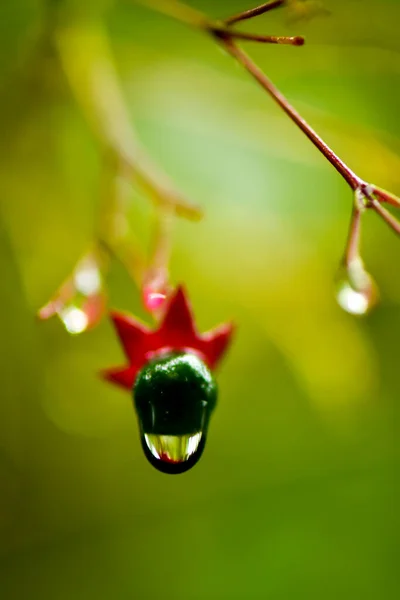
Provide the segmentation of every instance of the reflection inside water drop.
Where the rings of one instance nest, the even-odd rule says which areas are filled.
[[[204,448],[205,437],[201,431],[195,434],[179,435],[143,434],[142,439],[143,448],[148,459],[154,467],[163,472],[171,474],[177,474],[185,472],[194,466],[201,456]]]
[[[179,436],[167,435],[144,434],[145,441],[150,451],[155,458],[162,460],[166,462],[177,463],[188,460],[196,451],[199,445],[202,436],[202,432],[191,435],[183,435]]]

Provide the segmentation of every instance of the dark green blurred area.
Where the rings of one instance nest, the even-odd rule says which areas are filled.
[[[352,197],[338,175],[260,89],[209,40],[175,22],[127,2],[2,0],[0,8],[0,264],[1,270],[0,537],[0,599],[39,598],[43,600],[168,599],[390,599],[399,597],[398,443],[400,300],[400,241],[373,215],[367,215],[363,242],[365,263],[381,287],[382,304],[364,321],[342,313],[334,299],[334,275],[344,248]],[[100,192],[100,158],[95,139],[71,93],[48,37],[57,23],[78,21],[89,28],[101,17],[107,27],[130,114],[143,143],[183,191],[206,208],[206,218],[199,224],[178,221],[172,268],[173,280],[186,282],[202,330],[231,317],[238,323],[237,339],[219,373],[220,396],[202,461],[189,473],[171,478],[152,469],[143,458],[131,398],[97,379],[97,370],[121,362],[121,351],[108,321],[85,335],[70,338],[57,319],[39,324],[34,314],[68,274],[91,240]],[[286,25],[284,11],[276,11],[245,27],[258,32],[307,35],[305,47],[248,47],[253,57],[316,129],[361,176],[400,195],[400,3],[396,0],[325,0],[332,16]],[[116,265],[109,279],[112,306],[142,315],[138,291],[121,268]],[[131,223],[135,235],[146,245],[149,232],[149,208],[144,197],[132,189]],[[192,4],[217,18],[246,8],[244,1],[199,1]]]

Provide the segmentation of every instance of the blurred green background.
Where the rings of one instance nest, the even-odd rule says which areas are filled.
[[[206,37],[129,2],[60,0],[2,0],[0,8],[0,245],[1,286],[0,521],[0,599],[40,598],[44,600],[141,599],[386,599],[399,597],[398,447],[400,299],[399,242],[375,215],[365,215],[364,260],[380,286],[382,301],[376,311],[362,321],[343,313],[334,300],[334,279],[346,237],[353,197],[338,175],[254,82]],[[122,362],[121,350],[108,320],[82,336],[70,337],[56,318],[40,324],[34,314],[69,273],[90,242],[101,192],[100,157],[97,142],[71,92],[51,41],[53,28],[67,22],[91,29],[101,19],[107,29],[129,112],[143,144],[182,190],[207,210],[202,223],[177,222],[172,267],[173,281],[186,281],[201,330],[232,317],[239,324],[236,340],[220,371],[220,397],[203,459],[192,471],[177,477],[162,475],[147,464],[140,447],[135,417],[129,396],[101,382],[95,373],[101,368]],[[251,46],[248,51],[294,104],[359,175],[400,195],[400,3],[396,0],[324,0],[332,16],[288,25],[281,9],[243,28],[273,34],[305,34],[308,42],[303,48]],[[121,267],[114,265],[108,278],[111,305],[144,316],[137,289]],[[145,197],[132,188],[130,216],[133,232],[147,245],[152,212]],[[217,18],[246,8],[245,0],[198,0],[190,3]]]

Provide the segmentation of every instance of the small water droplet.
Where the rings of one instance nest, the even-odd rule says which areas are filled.
[[[167,294],[163,292],[155,292],[148,289],[143,289],[143,299],[145,307],[148,311],[152,313],[157,311],[163,306],[165,301],[167,297]]]
[[[151,313],[157,314],[164,306],[169,294],[170,290],[164,273],[154,275],[152,274],[147,276],[142,288],[142,297],[145,308]]]
[[[102,286],[102,280],[99,266],[93,256],[88,256],[80,262],[74,273],[74,282],[76,290],[85,296],[91,296],[98,293]]]
[[[355,261],[346,269],[341,269],[338,279],[336,298],[338,303],[341,308],[350,314],[361,316],[366,314],[377,304],[378,294],[376,284],[368,272],[364,268],[361,259]]]
[[[83,332],[97,324],[105,312],[106,304],[106,295],[104,287],[102,271],[104,267],[101,257],[91,252],[79,262],[73,273],[62,285],[54,297],[38,313],[39,318],[44,320],[56,315],[58,316],[68,332],[75,335]]]
[[[106,304],[106,299],[104,293],[99,293],[89,296],[85,296],[78,293],[66,304],[59,308],[56,312],[61,321],[68,332],[75,335],[82,333],[97,324],[105,312]]]
[[[78,334],[82,332],[87,328],[88,324],[88,317],[84,311],[74,306],[69,306],[61,309],[59,315],[64,324],[65,327],[69,333],[74,334]]]
[[[357,315],[361,315],[366,314],[369,308],[369,303],[368,296],[364,293],[355,291],[348,282],[342,282],[337,293],[337,300],[339,305],[347,312],[351,314]]]

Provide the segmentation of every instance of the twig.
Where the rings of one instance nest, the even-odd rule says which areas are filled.
[[[345,251],[344,258],[344,263],[347,268],[353,263],[360,258],[360,244],[361,222],[361,210],[356,206],[354,206],[350,223],[349,230],[348,238]]]
[[[232,30],[228,30],[225,28],[217,26],[212,26],[210,29],[213,34],[222,39],[235,39],[243,41],[249,41],[263,43],[287,45],[300,46],[304,45],[305,39],[301,36],[282,36],[260,35]]]
[[[148,311],[158,317],[171,290],[170,290],[168,267],[171,253],[172,245],[173,213],[167,206],[165,209],[156,211],[154,224],[151,255],[147,266],[142,284],[143,296],[144,304]]]
[[[344,178],[354,191],[364,183],[333,151],[290,104],[285,97],[245,52],[235,45],[232,38],[234,34],[233,30],[216,29],[206,16],[195,11],[195,17],[190,21],[191,26],[201,23],[201,29],[205,29],[217,42],[221,44],[230,55],[246,69],[261,86],[278,104],[291,119],[303,132]],[[138,2],[165,14],[172,16],[176,19],[186,23],[187,19],[186,5],[174,0],[170,2],[163,0],[137,0]],[[277,6],[273,3],[268,3],[251,11],[247,11],[247,20],[266,12],[268,6],[273,8]],[[230,22],[230,17],[223,22]],[[238,14],[232,19],[237,20]]]
[[[77,100],[91,122],[98,137],[115,161],[114,184],[120,176],[129,179],[134,178],[146,191],[158,208],[153,254],[147,269],[135,251],[130,256],[131,246],[124,245],[126,239],[113,229],[111,223],[99,227],[98,239],[114,253],[116,248],[122,250],[123,258],[136,281],[141,280],[145,303],[151,312],[157,310],[158,295],[165,296],[168,285],[167,264],[169,260],[172,216],[177,213],[195,220],[201,216],[199,208],[188,201],[175,191],[166,176],[158,171],[140,148],[135,138],[120,90],[108,47],[107,40],[99,27],[88,34],[87,28],[70,27],[58,31],[56,41],[63,66]],[[350,225],[344,260],[347,270],[361,276],[360,281],[368,281],[369,293],[372,289],[371,279],[364,269],[359,251],[362,213],[365,209],[372,209],[400,236],[400,222],[381,205],[382,201],[400,209],[400,199],[393,194],[366,182],[356,175],[303,118],[265,74],[235,42],[236,40],[301,46],[305,40],[300,36],[281,36],[261,35],[237,31],[231,28],[236,23],[256,17],[290,2],[287,0],[275,0],[219,21],[212,20],[202,13],[176,0],[136,0],[136,2],[160,12],[209,35],[253,77],[256,81],[273,99],[344,179],[355,193],[356,201]],[[111,193],[109,208],[104,210],[104,216],[110,209],[115,218],[121,211],[117,196],[113,201]]]
[[[128,223],[127,212],[131,192],[127,175],[124,170],[126,166],[111,156],[105,155],[103,159],[103,176],[100,183],[101,200],[98,213],[98,220],[95,235],[101,245],[110,255],[118,260],[125,268],[134,282],[140,287],[146,268],[145,256],[138,242],[131,231]]]
[[[76,25],[57,30],[55,38],[62,64],[76,99],[81,107],[99,140],[103,145],[124,167],[125,174],[136,181],[149,195],[156,205],[172,205],[179,215],[196,220],[201,218],[202,213],[199,207],[190,202],[174,189],[170,181],[148,158],[138,144],[120,89],[108,46],[107,38],[99,26],[88,31],[87,26],[81,28]]]
[[[349,297],[345,287],[341,292],[346,298],[340,297],[339,304],[349,312],[364,315],[376,301],[378,294],[373,280],[364,267],[360,252],[361,218],[365,209],[372,209],[400,236],[400,222],[380,204],[385,203],[400,209],[400,199],[393,194],[361,179],[326,143],[298,112],[265,74],[233,40],[253,41],[273,43],[289,43],[293,45],[301,45],[305,42],[302,37],[280,38],[243,33],[231,29],[232,25],[258,16],[283,5],[290,0],[278,0],[267,3],[224,19],[222,23],[215,23],[199,12],[188,11],[186,6],[174,0],[170,2],[155,0],[138,0],[144,4],[210,34],[256,81],[273,99],[344,179],[356,195],[343,262],[352,288],[362,296],[363,304],[359,305],[360,299],[357,295],[357,307],[353,306],[354,295]]]
[[[396,196],[390,192],[387,191],[377,186],[373,186],[373,190],[376,196],[377,195],[382,203],[383,202],[384,202],[389,204],[396,208],[400,208],[400,199]]]
[[[272,10],[276,8],[281,7],[285,4],[285,0],[274,0],[274,1],[266,3],[252,9],[247,10],[224,19],[224,23],[227,25],[233,25],[244,20],[250,19],[263,14]]]
[[[175,213],[197,221],[201,216],[200,208],[188,201],[174,189],[166,176],[152,163],[139,146],[134,134],[112,62],[106,36],[99,26],[90,29],[76,25],[56,30],[55,39],[62,65],[76,99],[91,125],[103,147],[103,179],[101,187],[102,200],[100,206],[97,226],[92,244],[94,249],[81,260],[53,297],[38,313],[39,318],[46,319],[57,313],[71,333],[79,333],[98,321],[105,309],[104,296],[98,291],[94,294],[80,291],[76,281],[84,267],[83,277],[92,277],[85,265],[90,258],[90,266],[100,280],[106,272],[108,265],[106,259],[110,256],[118,259],[124,266],[133,280],[142,288],[149,268],[154,276],[161,277],[161,249],[157,250],[149,267],[138,244],[129,230],[126,213],[129,196],[126,188],[129,182],[136,181],[154,202],[161,223],[167,213],[171,221]],[[168,280],[168,236],[166,231],[161,237],[164,250],[162,277],[166,288]],[[101,306],[96,299],[102,300]]]
[[[400,223],[398,219],[397,219],[388,211],[380,204],[380,202],[375,199],[373,199],[370,206],[392,229],[396,234],[400,235]]]
[[[232,23],[237,21],[251,18],[283,3],[283,2],[268,4],[254,9],[254,14],[243,16],[245,13],[236,16],[233,22],[229,19],[218,21],[211,20],[204,14],[176,0],[136,0],[137,3],[162,13],[192,27],[217,36],[229,38],[262,43],[281,44],[300,46],[304,44],[304,38],[301,36],[290,37],[286,36],[280,36],[260,35],[247,32],[243,32],[237,31],[231,28]]]
[[[250,58],[244,51],[235,44],[233,37],[238,33],[230,29],[226,30],[216,25],[205,16],[197,11],[188,13],[186,5],[174,0],[170,2],[163,0],[137,0],[142,4],[168,15],[173,16],[178,20],[200,28],[210,34],[238,63],[242,65],[257,82],[272,98],[346,181],[353,191],[360,194],[368,201],[368,190],[372,190],[375,198],[374,202],[366,202],[365,207],[374,209],[397,234],[400,229],[400,223],[384,209],[376,206],[380,201],[389,203],[393,206],[400,207],[400,199],[394,195],[364,181],[334,152],[288,101],[285,97],[265,74]],[[230,25],[246,19],[250,19],[283,5],[285,1],[280,2],[270,2],[222,20],[225,25]],[[299,36],[291,40],[303,40]]]
[[[255,64],[244,51],[237,47],[232,40],[224,38],[221,42],[232,57],[236,59],[252,76],[260,85],[275,101],[308,138],[343,177],[354,191],[364,183],[336,154],[294,108],[264,73]]]

